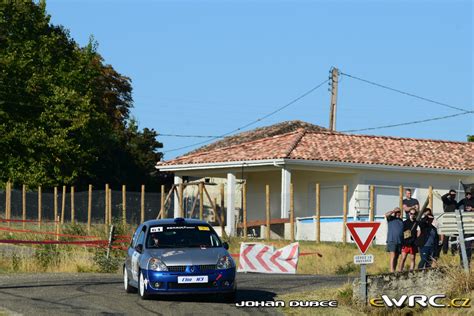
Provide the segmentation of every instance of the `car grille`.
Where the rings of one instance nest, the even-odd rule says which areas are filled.
[[[168,284],[168,288],[171,289],[185,289],[204,288],[211,288],[214,286],[211,282],[205,283],[185,283],[169,282]]]
[[[211,271],[216,270],[216,266],[215,264],[213,265],[199,265],[197,266],[199,270],[195,272],[200,272]],[[168,271],[173,272],[185,272],[187,267],[188,266],[168,266]]]

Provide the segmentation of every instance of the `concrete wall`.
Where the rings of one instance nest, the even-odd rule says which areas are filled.
[[[387,295],[390,297],[397,299],[402,295],[409,295],[420,294],[429,296],[437,294],[445,294],[446,291],[445,284],[446,273],[438,269],[427,269],[423,270],[416,270],[412,272],[392,273],[377,275],[367,275],[367,296],[368,300],[375,298],[380,298],[381,295]],[[353,299],[358,301],[360,297],[360,280],[356,279],[353,284]]]

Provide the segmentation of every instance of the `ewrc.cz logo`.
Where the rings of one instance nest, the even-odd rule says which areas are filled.
[[[437,308],[453,307],[456,308],[471,308],[471,299],[467,298],[456,298],[449,300],[448,304],[442,303],[446,300],[446,295],[439,294],[437,295],[428,296],[424,295],[402,295],[399,299],[391,298],[387,295],[383,295],[379,298],[372,298],[369,302],[371,306],[378,307],[395,307],[399,308],[407,306],[411,308],[420,306],[421,307],[427,307],[429,306]]]

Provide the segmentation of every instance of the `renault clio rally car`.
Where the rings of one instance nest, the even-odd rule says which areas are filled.
[[[150,295],[159,294],[170,294],[221,293],[224,300],[233,301],[235,297],[236,287],[235,277],[236,273],[236,266],[234,261],[228,252],[228,244],[222,242],[212,227],[206,221],[178,218],[173,219],[153,220],[142,223],[137,229],[132,239],[123,268],[124,287],[127,293],[138,291],[139,296],[143,299],[147,299]]]

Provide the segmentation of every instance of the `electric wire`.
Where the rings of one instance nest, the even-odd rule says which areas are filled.
[[[325,80],[292,100],[284,105],[279,107],[275,110],[259,118],[248,123],[233,130],[218,136],[213,137],[207,140],[188,145],[171,149],[169,150],[163,151],[163,154],[180,150],[192,147],[210,142],[217,139],[222,138],[226,136],[242,130],[263,120],[279,112],[297,102],[310,94],[318,89],[330,80],[325,78]]]

